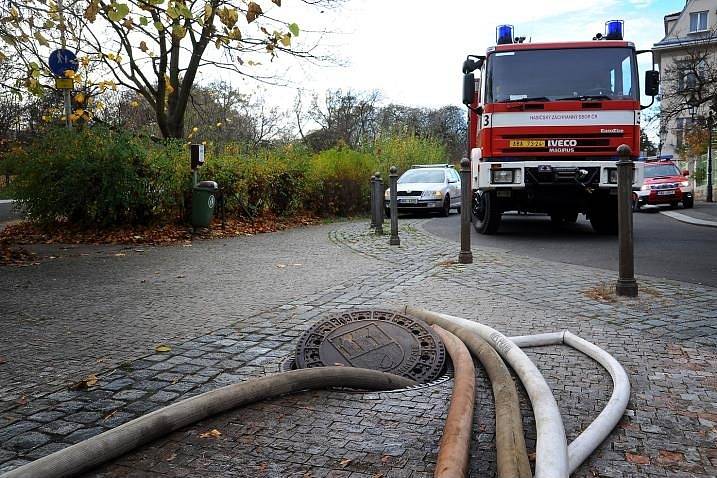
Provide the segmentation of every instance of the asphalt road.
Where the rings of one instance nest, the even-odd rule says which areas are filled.
[[[658,213],[655,208],[634,214],[635,264],[636,274],[672,279],[717,287],[717,228],[690,225],[680,222]],[[503,218],[498,234],[490,236],[480,235],[471,227],[471,244],[473,248],[488,247],[501,249],[514,254],[573,264],[589,266],[618,271],[618,245],[616,236],[601,236],[594,233],[588,221],[581,214],[577,223],[556,228],[552,226],[548,216],[506,214]],[[426,230],[439,236],[459,242],[460,215],[452,214],[447,218],[436,217],[426,224]]]
[[[21,214],[13,208],[13,202],[9,200],[0,200],[0,222],[7,221],[20,218]]]

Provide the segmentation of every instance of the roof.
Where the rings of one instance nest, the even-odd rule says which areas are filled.
[[[562,42],[538,43],[521,43],[503,44],[492,47],[491,52],[499,52],[523,50],[552,49],[593,48],[620,47],[634,47],[633,42],[614,40],[596,40],[594,41]]]
[[[662,49],[666,49],[682,47],[697,44],[701,42],[708,44],[714,43],[717,44],[717,36],[714,36],[713,32],[709,31],[704,31],[706,32],[692,33],[684,37],[667,38],[667,37],[653,45],[653,49],[657,50]]]

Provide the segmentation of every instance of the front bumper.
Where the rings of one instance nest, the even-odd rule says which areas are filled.
[[[408,209],[424,210],[429,209],[439,209],[443,207],[443,199],[429,199],[405,198],[398,195],[397,207],[399,210]],[[384,204],[387,209],[390,207],[390,200],[384,200]]]
[[[691,199],[693,194],[691,190],[677,187],[676,189],[662,190],[636,191],[635,193],[637,201],[640,206],[649,205],[656,205],[673,203]]]

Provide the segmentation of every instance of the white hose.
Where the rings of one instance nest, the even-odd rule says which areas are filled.
[[[604,350],[568,331],[554,333],[540,334],[529,336],[510,337],[510,340],[520,347],[525,347],[566,344],[590,357],[604,367],[611,376],[613,383],[613,391],[607,404],[596,418],[568,447],[568,456],[570,473],[574,472],[610,434],[622,417],[628,404],[630,393],[630,386],[629,379],[624,369],[617,360]]]
[[[541,373],[527,355],[504,335],[492,328],[477,322],[413,307],[406,305],[406,313],[419,317],[429,323],[444,326],[448,324],[456,324],[469,328],[491,344],[511,366],[520,379],[530,399],[536,423],[537,438],[536,453],[535,478],[565,478],[569,477],[567,443],[561,415],[551,390]]]

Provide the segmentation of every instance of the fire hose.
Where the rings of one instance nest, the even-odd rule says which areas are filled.
[[[622,417],[629,401],[630,387],[628,376],[619,362],[607,352],[593,344],[567,331],[508,338],[487,326],[469,320],[416,308],[409,306],[405,306],[406,313],[423,319],[429,323],[436,323],[446,327],[461,327],[485,337],[487,335],[490,342],[513,367],[529,395],[536,419],[536,427],[538,434],[538,440],[536,448],[536,478],[547,477],[566,477],[577,469],[598,446],[606,439]],[[514,363],[521,359],[513,351],[522,347],[566,344],[590,357],[606,369],[613,381],[613,391],[607,405],[594,421],[565,449],[566,467],[552,469],[545,463],[562,456],[562,450],[552,454],[546,451],[546,443],[541,447],[540,425],[534,395],[541,389],[535,390],[536,377],[530,376],[528,381],[524,380],[531,368],[518,370]],[[563,423],[558,414],[561,429]],[[567,442],[563,431],[563,443]],[[548,388],[551,398],[553,393]],[[544,420],[547,415],[540,415]],[[540,379],[544,382],[541,374]]]
[[[496,425],[497,476],[507,478],[531,478],[532,474],[525,442],[518,396],[514,382],[507,367],[496,351],[485,341],[475,334],[462,327],[452,324],[448,330],[463,342],[484,367],[491,383],[494,398]]]
[[[387,390],[415,385],[414,381],[400,376],[372,370],[349,367],[323,367],[294,370],[226,386],[173,404],[133,420],[115,428],[5,473],[1,478],[57,478],[75,476],[169,433],[213,415],[262,400],[300,391],[336,387],[346,387],[373,390]]]
[[[441,438],[434,476],[438,478],[465,478],[468,474],[475,395],[475,369],[470,353],[464,344],[458,337],[434,324],[433,328],[442,340],[451,358],[454,368],[454,386],[443,434]]]
[[[496,330],[477,322],[407,306],[405,312],[432,324],[443,340],[455,367],[454,389],[439,452],[435,476],[442,478],[465,477],[468,471],[475,385],[475,372],[468,348],[484,366],[491,381],[496,405],[496,442],[498,461],[498,477],[530,478],[516,388],[500,355],[511,365],[528,393],[536,421],[536,478],[565,478],[577,469],[611,432],[621,418],[629,400],[630,388],[628,377],[621,365],[606,351],[567,331],[507,338]],[[387,390],[415,385],[414,380],[378,371],[349,367],[323,367],[295,370],[227,386],[175,403],[113,429],[8,472],[2,478],[32,477],[37,478],[74,476],[124,454],[155,439],[210,416],[261,400],[305,390],[335,387]],[[568,446],[561,418],[554,397],[543,376],[520,348],[524,347],[566,344],[594,359],[609,372],[614,384],[613,392],[606,406],[594,421]]]

